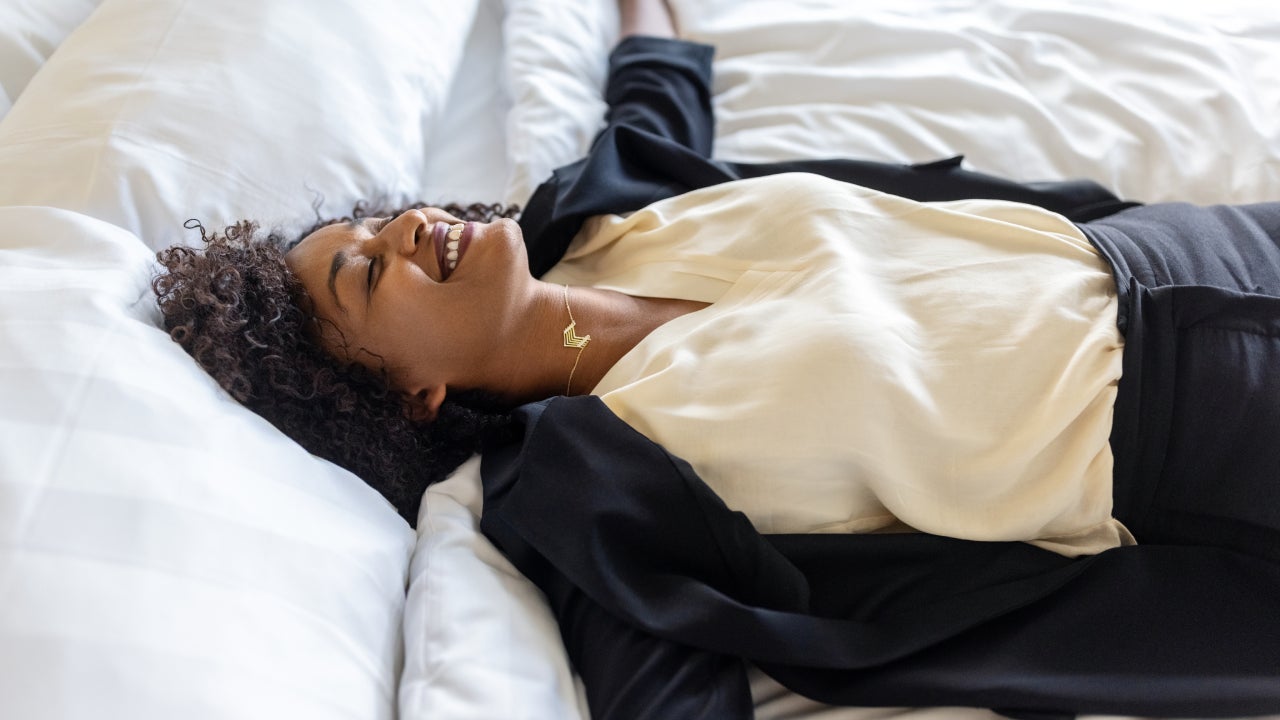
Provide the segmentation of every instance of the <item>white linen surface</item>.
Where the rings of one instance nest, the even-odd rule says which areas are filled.
[[[841,156],[919,162],[964,152],[971,167],[1024,180],[1093,177],[1136,199],[1246,202],[1280,198],[1280,24],[1269,5],[1251,0],[1226,0],[1211,7],[1144,0],[1121,3],[1096,0],[872,0],[851,5],[840,0],[673,0],[683,34],[718,46],[714,98],[718,119],[717,156],[748,161]],[[464,717],[586,718],[586,704],[570,707],[569,665],[539,592],[477,533],[480,494],[477,462],[426,492],[407,616],[407,653],[436,661],[405,667],[419,706],[401,705],[405,720],[432,717],[425,709],[465,709]],[[522,203],[546,171],[580,156],[600,121],[598,96],[604,51],[576,31],[600,23],[600,4],[508,0],[507,67],[515,101],[508,129],[511,169],[505,198]],[[751,678],[757,718],[963,720],[993,720],[999,716],[982,709],[830,708],[794,695],[759,673]],[[478,628],[468,636],[458,626]]]
[[[312,457],[221,391],[157,325],[157,312],[148,284],[154,263],[150,252],[129,232],[83,215],[50,208],[0,207],[0,482],[0,716],[27,720],[97,718],[392,718],[401,656],[400,630],[405,572],[414,536],[385,500],[348,473]]]
[[[69,34],[86,19],[102,0],[5,0],[0,6],[0,120],[4,117],[12,104],[21,94],[30,80]]]
[[[523,203],[554,169],[581,156],[603,122],[605,106],[601,93],[607,69],[604,59],[616,41],[618,17],[613,2],[570,0],[506,0],[504,27],[507,44],[505,75],[513,105],[507,119],[509,157],[513,160],[504,196],[508,202]]]
[[[570,720],[589,717],[564,652],[557,625],[540,591],[479,533],[479,516],[482,504],[479,482],[479,458],[473,458],[449,479],[428,489],[418,516],[419,537],[410,572],[411,583],[405,610],[405,667],[400,690],[401,720],[435,719],[486,720],[492,718]]]
[[[505,84],[494,80],[503,77],[505,50],[502,30],[503,14],[500,0],[476,0],[477,6],[469,22],[452,29],[440,28],[441,33],[457,32],[465,41],[461,47],[461,57],[449,82],[434,130],[426,140],[427,155],[424,175],[415,199],[433,203],[462,202],[498,202],[504,199],[508,155],[505,124],[511,106]]]
[[[1203,4],[1133,0],[874,0],[853,6],[834,0],[675,0],[687,35],[717,46],[716,102],[719,157],[751,161],[836,156],[915,162],[964,153],[972,168],[1024,180],[1091,177],[1127,197],[1145,201],[1244,202],[1280,199],[1280,20],[1272,5],[1234,0]]]
[[[380,196],[390,202],[417,199],[425,179],[425,163],[478,1],[374,0],[359,3],[237,0],[198,4],[174,0],[104,0],[96,12],[67,39],[33,79],[0,127],[0,203],[61,207],[103,219],[135,233],[157,249],[193,237],[181,229],[184,220],[195,217],[216,228],[246,217],[295,229],[314,219],[311,203],[322,197],[325,216],[346,214],[357,200]]]
[[[500,76],[500,26],[493,0],[453,3],[370,2],[102,0],[101,7],[59,46],[0,123],[0,600],[0,716],[33,720],[201,718],[393,718],[403,657],[403,607],[414,534],[388,503],[355,477],[309,455],[224,394],[162,331],[148,282],[155,265],[149,248],[196,239],[180,225],[196,216],[212,227],[248,216],[288,228],[312,221],[312,198],[324,195],[324,213],[345,214],[356,200],[383,194],[435,200],[499,198],[504,182],[505,93],[486,79]],[[492,59],[458,72],[480,4],[490,9],[487,40],[466,49]],[[472,88],[443,114],[445,99],[464,75]],[[446,149],[435,142],[434,128],[455,133]],[[25,39],[42,28],[2,27]]]

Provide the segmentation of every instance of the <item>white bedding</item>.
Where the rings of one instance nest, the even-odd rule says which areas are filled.
[[[85,21],[102,0],[8,0],[0,6],[0,120],[8,112],[14,99],[20,96],[31,79],[72,31]]]
[[[159,330],[148,289],[151,249],[196,239],[181,223],[194,216],[212,227],[248,216],[287,230],[309,224],[318,197],[324,214],[342,214],[359,198],[522,201],[548,170],[579,155],[600,123],[599,87],[615,18],[610,0],[327,1],[11,0],[0,7],[0,369],[0,716],[49,720],[88,718],[586,718],[584,707],[542,597],[474,530],[480,502],[475,462],[427,492],[416,537],[387,504],[356,478],[312,457],[231,401]],[[1247,201],[1280,199],[1280,19],[1266,2],[1220,0],[1209,7],[1131,0],[1120,7],[1098,0],[778,0],[674,0],[685,34],[717,45],[718,155],[742,161],[841,155],[911,162],[964,152],[971,167],[1024,179],[1089,176],[1141,200]],[[988,711],[822,708],[756,676],[758,718],[991,718]]]

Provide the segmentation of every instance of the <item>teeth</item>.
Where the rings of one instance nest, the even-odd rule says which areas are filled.
[[[445,259],[447,268],[451,271],[456,268],[459,255],[460,238],[465,227],[465,223],[458,223],[450,225],[447,234],[447,241],[445,245],[447,251]]]

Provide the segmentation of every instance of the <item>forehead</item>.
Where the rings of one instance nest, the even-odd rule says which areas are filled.
[[[296,244],[293,249],[297,249],[305,245],[327,244],[353,240],[360,235],[364,227],[364,220],[346,220],[342,221],[335,221],[315,229]]]
[[[285,254],[285,262],[305,288],[314,306],[315,314],[332,321],[338,319],[342,309],[335,296],[335,284],[337,271],[344,262],[360,232],[360,226],[352,223],[340,222],[320,228],[307,236]]]
[[[306,236],[285,254],[285,260],[292,271],[310,288],[311,275],[316,272],[327,273],[328,265],[336,253],[342,252],[354,238],[354,229],[342,223],[322,227]]]

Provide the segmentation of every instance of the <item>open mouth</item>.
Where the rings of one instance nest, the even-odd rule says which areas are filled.
[[[443,222],[437,222],[432,228],[432,241],[441,274],[441,281],[447,280],[454,272],[468,249],[474,230],[474,223],[461,223],[451,224]]]

